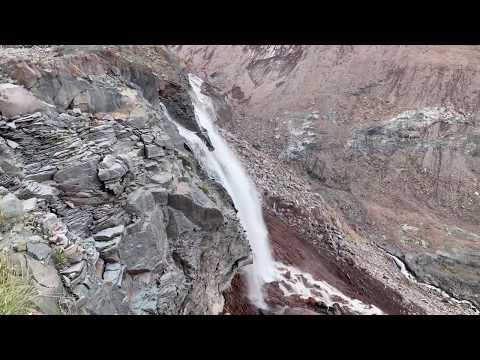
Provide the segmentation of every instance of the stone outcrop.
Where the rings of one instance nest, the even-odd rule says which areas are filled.
[[[17,57],[0,64],[0,70],[7,82],[0,90],[11,89],[8,81],[15,82],[16,93],[0,103],[0,156],[0,186],[5,187],[0,197],[0,207],[11,231],[1,231],[0,246],[15,256],[21,256],[32,270],[34,280],[55,299],[37,306],[42,313],[56,313],[65,308],[75,313],[96,314],[217,314],[223,310],[223,292],[229,285],[243,260],[250,257],[250,249],[229,197],[220,184],[212,184],[207,197],[200,189],[208,180],[161,106],[162,101],[175,120],[197,127],[184,76],[163,47],[145,47],[144,52],[128,47],[59,47],[51,49],[47,56],[31,61],[24,55],[28,50],[22,49]],[[161,61],[149,61],[150,50]],[[176,82],[174,87],[163,86],[167,82]],[[28,219],[21,216],[28,211]]]

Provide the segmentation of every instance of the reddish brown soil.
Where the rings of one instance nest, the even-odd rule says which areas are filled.
[[[480,46],[382,45],[191,45],[174,47],[176,52],[189,68],[217,89],[228,101],[234,111],[226,111],[225,106],[218,106],[219,125],[276,161],[291,147],[291,140],[301,126],[308,126],[314,138],[301,136],[310,143],[307,150],[294,161],[282,163],[311,182],[310,190],[319,193],[328,205],[336,211],[335,222],[347,224],[359,236],[405,255],[420,256],[441,252],[456,260],[444,270],[442,262],[427,266],[415,261],[417,274],[423,282],[431,279],[459,297],[473,299],[478,292],[477,284],[470,275],[472,254],[479,252],[478,231],[480,224],[480,159],[478,150],[480,135],[480,105],[478,94],[480,83]],[[388,121],[407,110],[424,111],[426,107],[446,107],[465,116],[465,122],[440,121],[422,128],[413,138],[405,141],[403,130],[397,129],[385,139],[393,140],[388,151],[382,146],[375,146],[368,130],[383,128]],[[333,276],[339,288],[344,285],[352,291],[373,299],[377,296],[369,292],[381,286],[353,272],[347,264],[332,268],[326,260],[321,262],[330,272],[317,268],[322,276]],[[264,186],[280,194],[286,190],[274,180]],[[383,307],[389,308],[388,301],[384,301]],[[281,253],[289,247],[276,250]]]
[[[223,314],[242,315],[258,315],[259,313],[257,308],[248,301],[247,294],[247,290],[244,277],[240,274],[237,274],[232,281],[231,288],[224,293],[225,300],[225,304]]]
[[[308,242],[297,236],[294,231],[284,224],[272,213],[266,211],[264,215],[268,229],[273,253],[275,260],[291,265],[311,274],[315,279],[324,280],[350,297],[358,299],[368,304],[374,304],[388,314],[422,313],[420,309],[406,308],[402,303],[402,299],[400,295],[369,276],[352,264],[335,258],[329,251],[319,251]],[[285,298],[275,282],[267,286],[268,296],[266,300],[272,308],[273,312],[280,312],[283,307],[308,309],[323,314],[339,314],[347,311],[340,309],[328,309],[312,299],[305,300],[293,296]],[[258,310],[248,302],[244,280],[241,275],[237,275],[233,280],[231,289],[225,293],[225,312],[232,314],[245,314],[249,315],[260,314]]]

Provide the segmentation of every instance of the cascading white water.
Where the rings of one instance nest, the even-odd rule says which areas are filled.
[[[223,185],[233,200],[241,223],[246,232],[253,254],[253,264],[246,266],[249,300],[258,307],[266,308],[262,289],[264,284],[275,280],[276,274],[275,265],[270,251],[267,228],[264,222],[261,202],[255,186],[243,168],[241,163],[218,132],[214,123],[216,116],[213,106],[209,97],[201,93],[202,80],[195,76],[189,75],[190,84],[193,90],[191,95],[198,124],[206,130],[215,150],[211,152],[202,140],[194,133],[175,123],[180,133],[189,143],[198,161],[202,163],[204,169]]]
[[[237,157],[219,133],[215,125],[216,115],[211,99],[207,96],[201,93],[202,80],[190,73],[189,78],[193,91],[191,95],[197,121],[200,126],[205,129],[215,150],[210,151],[202,139],[195,133],[185,128],[171,119],[165,107],[162,105],[166,115],[176,126],[180,134],[187,142],[205,171],[223,185],[233,200],[241,223],[246,232],[253,254],[253,264],[245,267],[248,285],[248,298],[256,306],[264,309],[268,308],[264,300],[263,285],[277,280],[285,296],[297,295],[303,298],[312,297],[331,305],[336,302],[331,299],[336,298],[345,306],[355,313],[366,314],[382,314],[381,310],[371,305],[367,305],[358,300],[348,298],[336,289],[325,282],[314,280],[310,274],[274,261],[270,249],[267,229],[264,221],[261,201],[254,184],[247,174]],[[290,276],[285,275],[290,272]]]

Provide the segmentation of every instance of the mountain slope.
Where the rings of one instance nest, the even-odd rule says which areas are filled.
[[[204,77],[236,111],[229,112],[224,108],[219,123],[227,130],[245,139],[261,151],[286,164],[301,177],[307,176],[310,190],[319,194],[339,212],[355,233],[401,258],[418,279],[440,287],[456,297],[467,299],[479,305],[480,251],[479,238],[480,212],[479,153],[480,119],[478,115],[480,80],[480,48],[475,46],[204,46],[172,46],[187,67]]]

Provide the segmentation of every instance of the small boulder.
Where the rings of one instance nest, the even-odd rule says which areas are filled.
[[[124,232],[125,228],[122,224],[118,226],[114,227],[103,230],[93,235],[94,240],[97,241],[108,241],[116,237],[121,236]]]
[[[48,257],[51,252],[51,248],[47,245],[43,243],[29,242],[27,242],[26,246],[27,252],[30,256],[37,260],[42,261],[46,259]]]
[[[101,181],[105,181],[114,179],[118,179],[122,177],[127,173],[128,169],[122,162],[118,160],[114,157],[108,154],[102,161],[99,165],[98,176]]]

